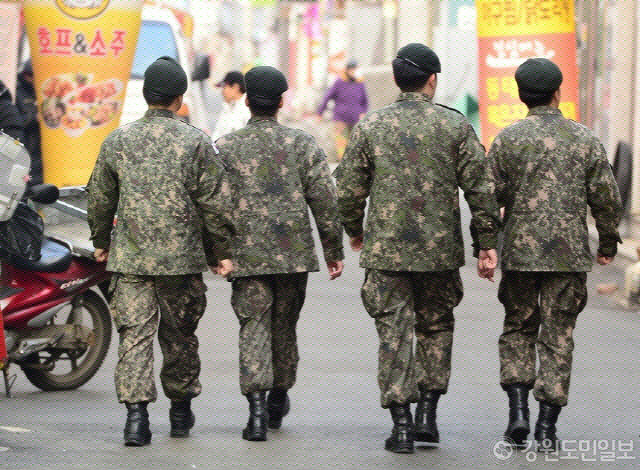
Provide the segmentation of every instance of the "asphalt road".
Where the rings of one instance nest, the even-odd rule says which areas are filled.
[[[465,298],[458,309],[450,392],[442,399],[438,417],[442,442],[438,448],[419,447],[414,455],[392,455],[382,448],[391,426],[389,414],[380,408],[376,379],[377,338],[372,320],[365,313],[358,293],[364,275],[349,249],[344,277],[331,283],[326,272],[312,274],[299,328],[301,359],[298,382],[291,394],[293,408],[280,431],[270,433],[267,443],[247,443],[240,438],[247,416],[247,402],[239,393],[238,370],[237,322],[229,305],[230,284],[207,275],[209,307],[199,329],[203,367],[203,395],[193,402],[198,421],[189,440],[169,439],[168,402],[164,397],[150,407],[153,436],[151,447],[126,449],[121,442],[126,408],[116,402],[112,379],[116,355],[116,335],[104,366],[90,382],[77,391],[44,394],[30,385],[19,370],[13,399],[0,398],[0,469],[33,469],[297,469],[432,468],[436,469],[553,468],[640,468],[640,413],[639,376],[640,339],[639,312],[620,309],[613,301],[594,292],[596,283],[621,280],[621,271],[597,268],[589,280],[590,303],[579,319],[575,336],[576,350],[570,403],[559,419],[559,433],[576,451],[546,458],[530,452],[505,453],[496,447],[498,457],[511,461],[495,460],[492,443],[506,428],[507,398],[499,386],[497,344],[503,314],[496,298],[497,285],[477,279],[470,265],[464,268]],[[537,414],[537,405],[531,400],[533,415]],[[633,446],[627,453],[620,446]]]

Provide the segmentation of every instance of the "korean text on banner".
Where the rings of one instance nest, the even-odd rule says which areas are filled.
[[[3,46],[3,52],[0,56],[0,79],[10,91],[15,99],[15,92],[18,61],[18,51],[20,31],[20,11],[21,5],[17,2],[0,1],[0,42]]]
[[[96,160],[101,144],[108,134],[118,127],[139,33],[143,0],[25,0],[24,15],[32,56],[36,88],[41,120],[44,181],[63,187],[86,184]]]
[[[560,107],[566,118],[579,120],[579,99],[574,8],[574,0],[477,0],[479,55],[479,93],[482,139],[487,149],[495,137],[503,128],[526,116],[527,112],[526,106],[520,101],[514,75],[518,66],[528,58],[543,57],[554,61],[562,70],[564,79],[561,89],[562,100]]]

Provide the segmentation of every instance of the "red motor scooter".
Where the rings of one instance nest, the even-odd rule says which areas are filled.
[[[8,373],[8,366],[13,363],[20,366],[31,383],[42,390],[51,391],[75,389],[88,381],[99,369],[108,351],[112,330],[110,314],[107,303],[97,290],[107,294],[110,274],[105,271],[105,263],[99,263],[94,260],[91,252],[75,248],[63,240],[48,237],[43,240],[40,259],[34,261],[3,249],[0,241],[1,276],[0,281],[0,308],[4,325],[7,358],[4,362],[3,371],[7,397],[16,378]],[[46,204],[54,203],[58,196],[57,188],[49,185],[41,185],[33,188],[27,196],[35,202]]]

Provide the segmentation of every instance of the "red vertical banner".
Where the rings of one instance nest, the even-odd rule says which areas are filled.
[[[526,116],[527,112],[526,106],[519,100],[518,91],[514,76],[517,67],[528,58],[543,57],[554,61],[563,72],[564,79],[561,89],[561,110],[566,118],[579,120],[579,104],[578,71],[576,57],[576,38],[573,0],[477,0],[479,55],[479,94],[482,143],[488,148],[495,137],[503,128]]]

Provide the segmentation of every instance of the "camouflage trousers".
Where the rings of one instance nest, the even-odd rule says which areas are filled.
[[[308,274],[304,273],[241,277],[233,280],[232,305],[240,324],[240,386],[242,394],[270,390],[275,388],[289,390],[295,383],[299,357],[297,344],[296,327],[305,299]]]
[[[153,368],[153,341],[157,331],[163,357],[163,363],[160,376],[165,395],[170,399],[177,401],[195,397],[201,393],[199,378],[201,365],[198,350],[199,344],[195,332],[206,306],[205,285],[200,274],[177,276],[146,276],[115,274],[112,283],[113,295],[111,306],[114,322],[119,333],[118,361],[115,373],[116,390],[120,402],[131,403],[156,400],[157,396]]]
[[[436,391],[446,393],[450,377],[454,322],[453,310],[463,298],[462,282],[458,270],[435,272],[396,272],[368,269],[361,293],[364,305],[370,316],[374,318],[380,341],[378,380],[381,391],[381,403],[383,408],[417,402],[421,392]],[[414,355],[414,337],[416,341],[416,350]]]
[[[572,353],[574,348],[573,333],[578,315],[584,308],[587,302],[586,273],[532,272],[505,271],[500,284],[499,298],[505,309],[504,329],[499,341],[499,349],[501,369],[501,385],[504,387],[515,384],[523,384],[534,388],[534,397],[539,401],[544,401],[560,406],[567,405],[572,365]],[[536,347],[539,361],[539,368],[536,373]]]

